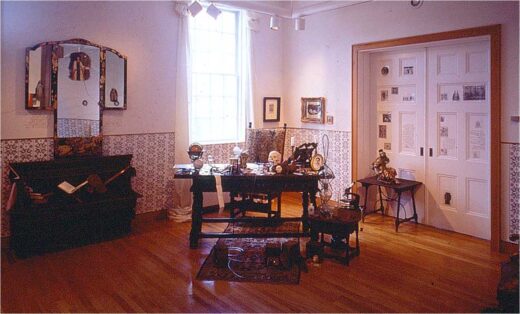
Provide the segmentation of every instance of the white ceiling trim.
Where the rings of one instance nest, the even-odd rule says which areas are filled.
[[[359,1],[296,1],[292,2],[288,1],[212,1],[210,2],[221,4],[232,7],[249,10],[270,15],[277,15],[277,16],[289,19],[302,16],[306,16],[328,11],[334,10],[349,6],[371,1],[372,0],[363,0]]]

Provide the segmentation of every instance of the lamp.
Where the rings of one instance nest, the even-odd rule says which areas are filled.
[[[277,16],[271,16],[270,21],[270,28],[273,30],[278,30],[280,26],[280,18]]]
[[[203,8],[202,5],[197,1],[195,0],[192,4],[188,6],[188,10],[194,18]]]
[[[295,19],[295,24],[294,26],[296,31],[305,30],[305,19],[303,17],[299,17]]]
[[[207,14],[214,18],[215,20],[221,14],[221,10],[216,7],[212,2],[209,7],[208,5],[207,12]]]

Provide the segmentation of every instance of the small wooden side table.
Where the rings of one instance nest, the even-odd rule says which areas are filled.
[[[366,215],[379,211],[384,215],[385,209],[383,204],[383,200],[390,201],[394,200],[388,198],[384,199],[382,193],[382,187],[393,189],[397,194],[397,211],[395,221],[395,230],[397,233],[398,228],[401,223],[409,221],[413,219],[417,224],[418,218],[416,210],[415,199],[414,195],[416,191],[422,183],[417,181],[402,179],[400,179],[398,184],[379,181],[376,176],[365,178],[357,181],[365,188],[365,194],[362,219],[363,217],[363,222]],[[406,218],[400,219],[401,195],[407,191],[410,193],[412,201],[413,216]],[[378,191],[380,203],[380,207],[369,212],[367,208],[368,192],[369,187],[373,185],[378,186]]]
[[[328,254],[326,254],[326,257],[336,257],[345,264],[348,265],[351,257],[360,255],[359,240],[358,236],[359,228],[359,222],[361,219],[361,211],[357,209],[348,209],[338,208],[333,216],[326,216],[318,214],[309,216],[311,240],[318,241],[319,235],[320,233],[321,235],[320,241],[325,245],[337,249],[345,250],[345,257]],[[350,247],[350,235],[355,232],[356,247]],[[324,234],[328,234],[332,235],[332,241],[327,243],[324,239]],[[347,242],[342,242],[344,238]]]

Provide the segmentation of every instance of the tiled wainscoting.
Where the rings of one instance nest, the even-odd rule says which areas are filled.
[[[138,200],[137,213],[144,213],[168,208],[172,206],[173,185],[173,170],[175,151],[175,137],[173,132],[135,135],[117,135],[104,137],[103,150],[105,155],[133,154],[133,165],[137,171],[137,176],[133,179],[134,189],[144,196]],[[290,156],[290,139],[294,136],[296,145],[308,142],[313,142],[316,138],[319,142],[318,153],[325,154],[322,141],[323,135],[328,135],[329,141],[328,164],[334,172],[336,177],[332,182],[335,198],[351,181],[350,157],[351,141],[351,132],[288,128],[286,136],[284,157]],[[52,160],[53,156],[53,138],[44,138],[42,139],[29,139],[1,140],[1,147],[2,195],[1,236],[9,236],[8,216],[5,212],[5,206],[9,195],[10,185],[7,175],[7,164],[11,162],[18,162]],[[508,234],[518,233],[519,227],[520,195],[520,144],[503,144],[509,146],[507,157],[509,164],[508,208],[509,214]],[[209,155],[213,156],[216,163],[227,163],[234,147],[245,148],[245,143],[232,143],[228,144],[204,145],[204,160]]]
[[[173,191],[173,170],[175,151],[175,138],[173,133],[162,133],[131,135],[103,136],[103,154],[110,155],[133,154],[132,164],[136,169],[137,175],[133,180],[133,189],[144,196],[138,200],[136,211],[142,213],[160,210],[171,206]],[[53,159],[53,138],[45,138],[41,139],[27,139],[1,140],[2,197],[1,236],[9,235],[8,215],[5,210],[10,188],[10,183],[8,179],[7,163],[14,162],[43,161]]]
[[[351,155],[350,151],[351,147],[351,132],[341,131],[305,129],[293,128],[288,128],[286,136],[284,156],[290,156],[291,152],[290,141],[291,137],[295,137],[295,145],[297,146],[301,144],[313,142],[317,140],[318,144],[317,151],[327,158],[327,165],[331,168],[335,175],[335,179],[330,183],[333,190],[333,198],[335,199],[339,193],[343,191],[351,181]],[[328,138],[328,153],[324,151],[323,140],[325,134]]]
[[[317,130],[309,129],[287,128],[285,140],[284,153],[284,159],[286,159],[291,155],[290,138],[295,136],[295,142],[296,146],[305,143],[314,142],[316,139],[319,143],[318,148],[319,153],[325,155],[323,150],[322,139],[325,134],[329,139],[329,147],[327,163],[334,173],[336,177],[332,182],[332,187],[335,192],[343,191],[351,180],[350,161],[350,143],[351,133],[343,131]],[[215,163],[227,163],[232,155],[232,151],[235,146],[245,149],[246,143],[241,143],[204,145],[204,161],[206,162],[209,155],[213,156]],[[333,194],[335,198],[337,194]]]
[[[509,146],[509,201],[510,205],[509,212],[509,235],[519,233],[519,226],[520,204],[520,144],[505,144]]]

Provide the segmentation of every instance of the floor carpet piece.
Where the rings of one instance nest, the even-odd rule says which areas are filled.
[[[215,247],[212,250],[203,264],[197,275],[197,280],[209,280],[211,281],[220,280],[228,281],[249,282],[276,283],[281,284],[299,284],[300,270],[299,266],[295,264],[289,269],[285,269],[279,266],[267,266],[265,259],[265,247],[267,243],[282,243],[291,240],[296,240],[293,238],[231,238],[229,239],[219,239],[215,246],[222,245],[228,246],[228,267],[218,267],[214,262]],[[300,229],[300,222],[287,222],[277,226],[257,225],[249,223],[234,223],[227,226],[225,232],[232,232],[236,233],[253,232],[257,233],[270,232],[298,232]]]

